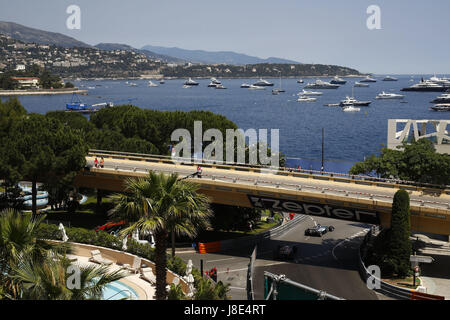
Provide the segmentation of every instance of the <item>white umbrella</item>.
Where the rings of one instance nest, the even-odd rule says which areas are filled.
[[[60,222],[58,230],[59,229],[61,231],[62,235],[62,238],[63,242],[67,242],[69,238],[67,237],[65,229],[63,224],[61,223]]]

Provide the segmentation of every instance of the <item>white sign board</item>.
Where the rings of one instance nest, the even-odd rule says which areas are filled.
[[[412,262],[423,263],[430,263],[434,261],[434,259],[432,257],[428,256],[424,256],[414,255],[416,256],[411,255],[410,257],[410,261]]]

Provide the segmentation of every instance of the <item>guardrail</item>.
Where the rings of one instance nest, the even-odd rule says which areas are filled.
[[[341,173],[327,172],[280,167],[276,169],[276,175],[280,175],[331,181],[372,185],[372,186],[392,188],[401,188],[413,191],[420,191],[437,195],[442,193],[446,194],[450,194],[450,185],[442,186],[424,183],[394,179],[386,179],[360,175],[350,175]],[[238,163],[233,165],[227,164],[223,164],[217,161],[205,159],[185,158],[180,157],[174,158],[168,156],[133,153],[113,151],[99,150],[92,149],[88,152],[90,156],[105,157],[116,159],[135,161],[155,162],[169,164],[176,162],[180,164],[192,164],[201,163],[204,168],[210,167],[218,169],[242,171],[262,173],[265,170],[275,170],[269,166],[255,165],[250,165]]]

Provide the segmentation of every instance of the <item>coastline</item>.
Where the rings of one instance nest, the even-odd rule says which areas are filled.
[[[111,78],[79,78],[81,77],[73,78],[65,78],[62,80],[69,81],[112,81],[135,80],[162,80],[160,79],[169,80],[184,80],[188,78],[197,79],[210,79],[213,75],[209,76],[195,77],[197,76],[175,77],[165,77],[162,75],[156,75],[152,77],[148,76],[138,77],[129,77],[119,78],[115,77]],[[215,76],[215,78],[220,79],[257,79],[261,78],[272,79],[279,79],[279,76],[266,76],[249,76],[241,77],[237,76],[235,77],[231,76],[225,77]],[[304,76],[290,76],[282,77],[282,79],[301,79],[305,78],[309,79],[314,78],[330,78],[336,75],[306,75]],[[345,78],[363,78],[370,74],[362,74],[358,75],[350,75],[340,76],[338,77]]]
[[[73,89],[56,89],[34,90],[0,90],[0,96],[10,96],[37,95],[56,95],[67,94],[80,93],[78,94],[88,93],[88,90],[80,90],[77,88]]]

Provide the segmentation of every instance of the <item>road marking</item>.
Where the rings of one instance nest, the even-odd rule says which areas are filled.
[[[247,290],[247,288],[243,288],[239,287],[229,286],[230,289],[245,290]]]
[[[334,259],[337,261],[338,259],[335,254],[334,252],[336,248],[340,246],[340,245],[344,243],[352,240],[356,237],[357,237],[365,233],[371,229],[365,229],[347,238],[340,242],[336,245],[333,248],[331,252]]]

